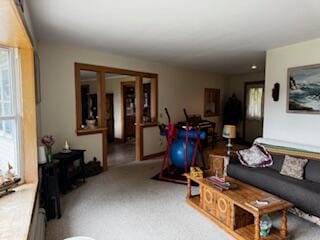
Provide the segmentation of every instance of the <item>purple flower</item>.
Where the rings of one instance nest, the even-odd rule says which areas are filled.
[[[43,136],[41,140],[42,144],[46,146],[48,148],[50,148],[54,145],[55,141],[54,137],[51,135],[46,135],[44,136]]]

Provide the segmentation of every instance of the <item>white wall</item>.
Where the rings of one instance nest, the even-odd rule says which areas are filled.
[[[74,69],[74,62],[78,62],[150,72],[159,74],[159,122],[167,122],[164,116],[164,107],[168,107],[174,122],[185,119],[181,108],[187,108],[189,113],[199,113],[203,114],[204,88],[221,88],[221,99],[224,99],[225,93],[227,86],[227,80],[223,75],[205,73],[197,71],[193,71],[140,60],[91,50],[40,42],[39,45],[39,50],[41,62],[41,79],[42,91],[41,114],[41,126],[42,134],[48,133],[56,136],[57,142],[54,149],[59,149],[63,146],[63,142],[67,137],[72,147],[82,148],[87,149],[86,157],[91,160],[94,155],[100,160],[102,159],[102,150],[101,135],[76,136],[76,125]],[[150,129],[144,129],[144,154],[146,155],[162,151],[164,143],[161,147],[158,128],[154,127]],[[210,118],[216,122],[220,131],[221,124],[220,117]]]
[[[228,76],[229,85],[226,98],[227,97],[228,98],[234,93],[241,102],[242,104],[242,109],[244,109],[245,105],[244,100],[245,96],[244,95],[244,90],[245,82],[250,82],[261,81],[265,80],[265,72],[263,71],[258,71],[260,72],[255,72],[243,74],[232,75]],[[237,128],[237,132],[238,132],[240,137],[243,137],[243,121],[242,121]]]
[[[312,145],[319,145],[320,141],[320,114],[308,114],[286,113],[287,79],[287,68],[320,63],[320,39],[304,42],[267,51],[266,72],[265,111],[264,112],[265,116],[263,137],[270,138]],[[280,97],[278,102],[274,102],[271,97],[273,85],[277,82],[280,83]]]

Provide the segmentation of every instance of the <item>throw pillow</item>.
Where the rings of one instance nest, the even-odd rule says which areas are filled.
[[[238,151],[237,153],[240,163],[248,167],[254,167],[252,168],[259,167],[268,167],[272,165],[273,161],[271,156],[267,151],[263,145],[258,144],[254,144],[251,148],[243,150]]]
[[[304,172],[304,168],[306,165],[308,161],[308,159],[303,159],[290,156],[286,155],[284,161],[280,174],[288,176],[299,179],[303,179]]]

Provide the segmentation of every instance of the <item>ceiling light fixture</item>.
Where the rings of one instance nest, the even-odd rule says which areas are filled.
[[[251,68],[252,69],[254,70],[258,68],[257,67],[256,65],[252,65]]]

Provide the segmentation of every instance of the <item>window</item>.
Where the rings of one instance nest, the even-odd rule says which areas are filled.
[[[0,168],[2,171],[6,171],[8,167],[8,162],[14,169],[15,173],[20,174],[20,160],[19,154],[20,150],[19,145],[19,136],[20,130],[18,109],[19,101],[20,97],[18,89],[18,81],[17,81],[19,74],[17,66],[18,66],[17,58],[18,54],[16,49],[0,48]]]
[[[248,93],[247,118],[250,119],[262,120],[263,106],[263,88],[261,87],[253,87],[249,89]]]

